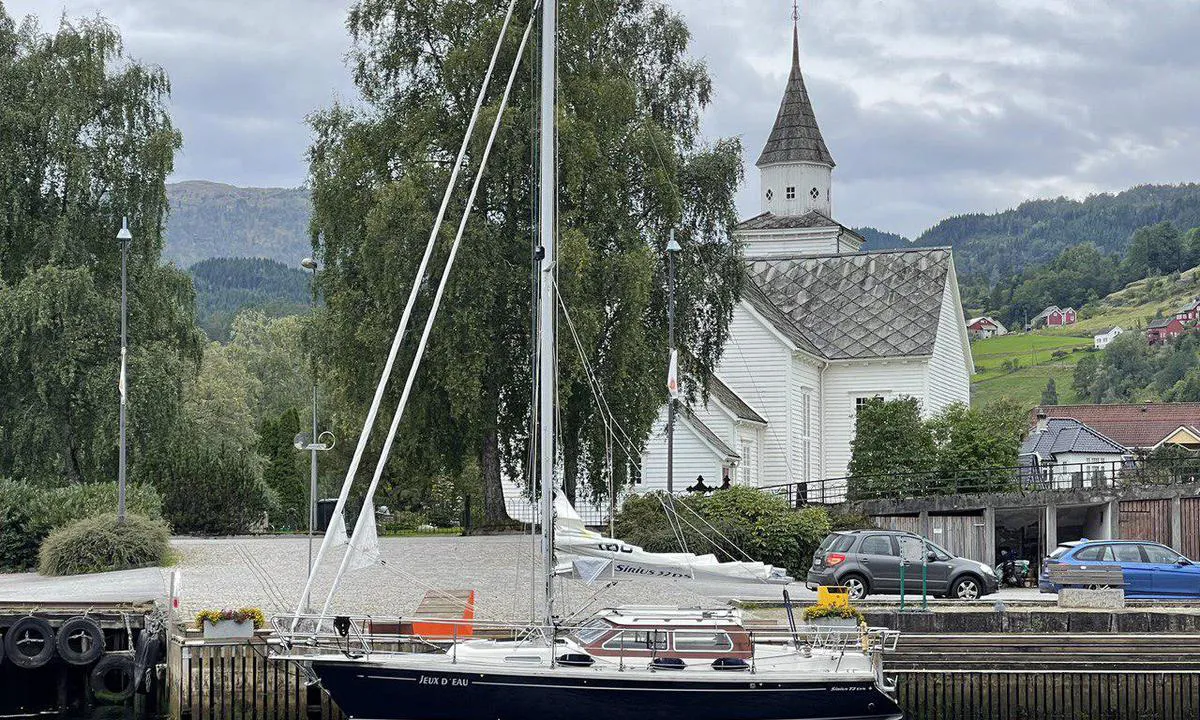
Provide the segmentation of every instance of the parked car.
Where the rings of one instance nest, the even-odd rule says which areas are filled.
[[[1050,567],[1057,564],[1069,564],[1082,567],[1119,567],[1123,570],[1125,595],[1131,597],[1170,599],[1200,597],[1200,566],[1167,546],[1154,542],[1130,540],[1084,540],[1060,544],[1043,562],[1039,577],[1039,590],[1044,593],[1057,593],[1062,587],[1050,581]]]
[[[999,586],[994,570],[986,564],[955,556],[936,544],[914,533],[884,530],[855,530],[835,532],[826,537],[814,554],[812,565],[807,575],[806,586],[814,590],[819,586],[844,586],[853,600],[865,598],[869,593],[896,594],[900,592],[901,547],[903,542],[923,543],[927,553],[926,575],[928,592],[936,596],[945,596],[968,600],[996,592]],[[919,594],[921,589],[921,565],[920,561],[911,563],[906,571],[905,594]]]

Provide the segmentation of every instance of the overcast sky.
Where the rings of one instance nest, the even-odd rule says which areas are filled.
[[[1193,181],[1200,172],[1200,52],[1200,0],[803,0],[801,27],[802,63],[821,127],[837,164],[833,199],[836,219],[850,226],[870,225],[913,236],[948,214],[1005,209],[1029,198],[1120,190],[1136,184]],[[305,182],[306,112],[355,94],[343,61],[348,45],[343,23],[348,0],[0,0],[10,15],[37,14],[49,28],[63,11],[72,16],[102,13],[120,26],[130,55],[165,67],[174,83],[173,113],[186,141],[173,179],[206,179],[241,185],[297,186]],[[790,64],[791,0],[669,0],[688,20],[694,35],[693,53],[707,59],[717,92],[703,129],[708,137],[741,136],[746,146],[747,183],[740,196],[744,216],[758,213],[756,159],[773,122]]]

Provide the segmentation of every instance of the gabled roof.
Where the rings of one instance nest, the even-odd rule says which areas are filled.
[[[1051,314],[1056,311],[1063,312],[1058,306],[1052,305],[1044,309],[1043,311],[1033,318],[1033,321],[1047,317]]]
[[[715,399],[739,419],[764,424],[768,421],[752,408],[730,388],[714,375],[709,375],[709,394],[711,398]]]
[[[1161,329],[1166,328],[1175,323],[1179,322],[1177,318],[1173,317],[1165,317],[1152,320],[1147,327],[1149,329]]]
[[[706,444],[724,459],[740,460],[740,455],[730,447],[689,408],[682,403],[677,403],[680,414],[684,420]]]
[[[926,248],[866,253],[814,256],[747,258],[749,286],[742,297],[798,346],[826,359],[859,359],[932,355],[938,331],[941,305],[951,265],[951,251],[945,248]]]
[[[801,72],[799,58],[798,28],[794,28],[792,67],[785,93],[771,134],[757,163],[758,167],[777,163],[796,162],[812,162],[835,166],[834,162],[821,134]]]
[[[1111,454],[1124,455],[1128,453],[1127,449],[1077,420],[1069,418],[1057,418],[1048,420],[1046,429],[1042,432],[1034,431],[1024,441],[1020,450],[1020,454],[1036,454],[1041,460],[1053,460],[1056,455],[1067,453]]]
[[[1066,406],[1042,406],[1034,409],[1030,416],[1030,426],[1035,425],[1037,413],[1044,412],[1050,418],[1073,418],[1093,428],[1115,442],[1132,449],[1147,449],[1153,447],[1183,426],[1200,430],[1200,403],[1147,403],[1141,404],[1078,405]]]
[[[741,222],[736,227],[736,231],[760,231],[823,228],[838,229],[850,235],[861,242],[866,242],[864,238],[853,230],[841,224],[818,211],[813,210],[803,215],[795,216],[781,216],[766,212]]]
[[[1119,331],[1123,332],[1119,326],[1115,326],[1106,329],[1095,336],[1098,337],[1103,336],[1111,334],[1115,331]]]

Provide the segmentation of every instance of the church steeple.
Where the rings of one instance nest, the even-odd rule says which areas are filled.
[[[821,134],[804,81],[799,60],[798,5],[794,5],[793,20],[793,52],[791,72],[782,102],[771,134],[757,163],[760,168],[766,165],[791,162],[806,162],[826,164],[832,168],[835,164]]]
[[[821,134],[800,67],[799,48],[799,20],[798,3],[794,3],[792,67],[781,105],[773,129],[757,163],[760,173],[763,211],[777,216],[798,217],[817,212],[829,219],[831,215],[832,170],[835,164]]]

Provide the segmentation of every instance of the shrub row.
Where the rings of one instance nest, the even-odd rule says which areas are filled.
[[[39,548],[52,531],[73,521],[91,517],[114,511],[117,505],[118,489],[116,483],[103,483],[46,488],[31,483],[0,479],[0,572],[22,572],[31,570],[37,565]],[[128,512],[156,520],[162,518],[162,502],[154,487],[132,484],[127,486],[126,502]]]
[[[787,569],[793,577],[802,578],[810,565],[813,552],[829,532],[831,525],[829,514],[822,508],[792,509],[781,496],[748,487],[735,487],[708,495],[675,499],[680,520],[673,531],[665,511],[663,497],[659,494],[635,496],[625,502],[615,521],[616,535],[626,541],[639,545],[652,552],[677,552],[681,550],[677,532],[681,526],[688,551],[697,554],[712,553],[722,560],[745,560],[743,552],[752,559]]]

